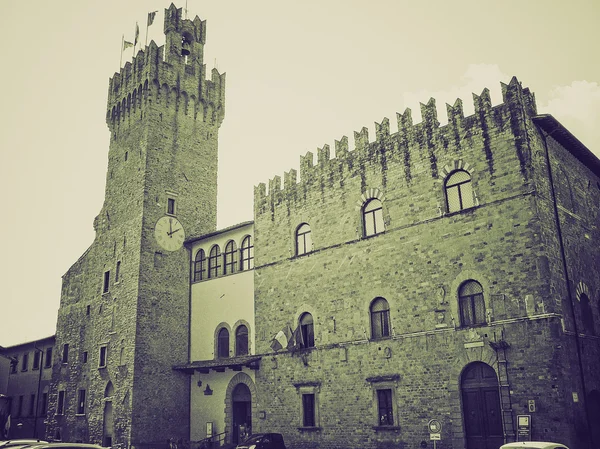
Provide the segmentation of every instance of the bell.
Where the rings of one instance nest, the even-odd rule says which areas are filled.
[[[190,43],[185,41],[183,43],[182,41],[182,46],[181,55],[184,56],[190,55]]]

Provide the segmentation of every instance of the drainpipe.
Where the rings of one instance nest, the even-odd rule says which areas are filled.
[[[559,240],[559,248],[565,279],[569,308],[573,321],[573,328],[575,339],[578,365],[585,405],[584,409],[586,418],[589,448],[593,448],[591,428],[591,420],[589,416],[584,371],[582,362],[581,347],[573,302],[573,298],[571,293],[569,273],[560,221],[552,172],[547,141],[547,137],[550,137],[559,127],[546,134],[542,130],[540,134],[543,140],[545,153],[545,159],[547,167],[553,209],[553,213]]]

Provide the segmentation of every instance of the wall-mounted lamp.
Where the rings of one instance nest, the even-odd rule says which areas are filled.
[[[213,390],[211,389],[210,388],[209,384],[207,384],[205,389],[204,391],[204,395],[211,395],[213,394]]]

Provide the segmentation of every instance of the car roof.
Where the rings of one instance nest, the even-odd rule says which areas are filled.
[[[94,444],[83,443],[61,442],[53,442],[55,443],[35,444],[31,446],[37,449],[58,449],[62,448],[69,449],[78,449],[76,448],[85,449],[105,449],[101,446]]]
[[[500,449],[522,448],[543,449],[560,448],[564,448],[569,449],[564,444],[560,443],[551,442],[531,441],[522,441],[518,442],[514,442],[502,445]]]
[[[0,441],[0,448],[4,448],[11,447],[28,445],[48,443],[48,442],[44,440],[28,439],[12,439],[14,440],[10,440]]]

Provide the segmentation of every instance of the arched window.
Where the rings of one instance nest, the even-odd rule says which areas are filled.
[[[196,254],[194,262],[194,266],[193,281],[196,282],[206,279],[206,256],[204,250],[200,249]]]
[[[237,267],[237,248],[236,243],[231,239],[226,245],[224,255],[224,274],[231,274],[235,272]]]
[[[470,326],[484,324],[486,323],[485,306],[482,286],[477,282],[473,280],[470,280],[463,283],[459,289],[459,305],[461,325],[464,326]]]
[[[471,177],[469,173],[463,170],[458,170],[453,172],[446,178],[445,185],[445,192],[447,205],[447,209],[449,213],[458,211],[475,206],[474,205],[473,193],[472,190]]]
[[[301,224],[296,231],[296,255],[301,255],[306,254],[312,251],[312,246],[311,227],[306,223]]]
[[[218,358],[229,358],[229,331],[225,328],[221,328],[218,334],[218,340],[217,344],[218,348]]]
[[[301,316],[299,321],[302,341],[302,345],[306,348],[310,347],[314,347],[314,331],[313,318],[310,313],[306,312]]]
[[[382,202],[377,198],[373,198],[366,203],[363,208],[363,235],[366,237],[378,234],[384,231],[385,229],[383,218]]]
[[[241,270],[248,270],[254,268],[254,249],[252,243],[251,236],[248,235],[243,239],[241,249]]]
[[[244,325],[240,325],[236,330],[236,345],[235,352],[236,356],[247,355],[248,353],[248,328]]]
[[[391,336],[390,335],[390,322],[389,305],[386,299],[379,297],[372,301],[370,308],[371,322],[371,339],[377,339]]]
[[[211,249],[208,262],[208,271],[209,269],[208,276],[210,278],[214,278],[218,277],[221,273],[221,254],[220,249],[218,245],[214,245]]]

